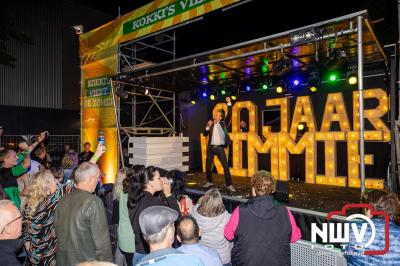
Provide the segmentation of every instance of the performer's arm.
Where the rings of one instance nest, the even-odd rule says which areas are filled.
[[[233,212],[231,216],[229,221],[225,227],[224,231],[224,235],[227,240],[232,241],[234,238],[236,230],[238,226],[239,218],[239,207],[237,207]]]
[[[213,123],[213,121],[211,120],[209,120],[205,129],[203,133],[203,136],[206,137],[209,135],[209,131]]]

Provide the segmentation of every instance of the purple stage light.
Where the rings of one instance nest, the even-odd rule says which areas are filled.
[[[296,86],[300,84],[298,83],[300,83],[298,79],[295,79],[293,82],[293,84]]]
[[[207,93],[205,92],[203,92],[202,95],[205,99],[207,97]]]

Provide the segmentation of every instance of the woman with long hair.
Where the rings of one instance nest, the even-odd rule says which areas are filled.
[[[118,202],[118,211],[115,207],[115,210],[119,212],[118,219],[118,247],[121,252],[124,256],[125,260],[128,265],[132,265],[133,257],[135,250],[135,238],[132,226],[130,222],[128,209],[127,205],[128,199],[128,195],[127,193],[129,185],[129,182],[126,176],[127,168],[120,170],[117,175],[114,188],[113,194],[113,198],[114,202]],[[140,165],[136,165],[131,168],[134,171],[138,171],[145,168],[144,166]]]
[[[55,257],[57,249],[57,240],[54,228],[54,217],[57,206],[63,196],[71,192],[74,188],[74,182],[68,182],[65,186],[58,187],[58,182],[50,170],[43,170],[35,175],[32,179],[28,191],[28,200],[23,213],[23,220],[22,237],[24,240],[25,247],[28,253],[29,260],[32,265],[56,265]],[[96,163],[97,161],[105,151],[105,147],[99,144],[95,154],[89,162]]]
[[[210,188],[205,194],[201,199],[201,200],[194,208],[191,214],[196,220],[202,233],[200,241],[201,244],[214,249],[217,250],[224,265],[229,265],[231,258],[231,253],[232,245],[224,236],[224,229],[230,218],[230,214],[225,209],[221,194],[217,188]]]
[[[135,245],[134,264],[144,257],[144,255],[150,252],[148,245],[144,239],[140,229],[139,218],[141,212],[148,207],[153,206],[167,206],[179,212],[180,210],[176,198],[172,195],[170,183],[166,177],[161,177],[157,169],[153,166],[150,166],[144,169],[130,169],[127,173],[127,179],[130,183],[127,187],[128,197],[128,207],[130,220],[132,225],[135,237]],[[161,192],[165,195],[166,202],[162,201],[162,199],[154,194]]]
[[[191,198],[186,194],[186,177],[185,173],[179,170],[172,170],[167,173],[167,178],[171,184],[171,192],[178,201],[180,207],[180,211],[183,216],[185,216],[189,214],[193,208],[193,202]]]
[[[57,182],[50,170],[44,170],[35,175],[32,179],[28,192],[28,201],[23,212],[23,237],[28,254],[29,260],[32,265],[55,265],[55,260],[57,241],[53,224],[56,207],[62,196],[70,192],[74,188],[72,183],[58,189]]]

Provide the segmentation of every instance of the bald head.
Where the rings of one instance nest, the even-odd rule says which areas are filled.
[[[0,239],[4,240],[5,239],[17,239],[21,234],[22,220],[20,212],[16,206],[12,202],[8,200],[0,200]]]
[[[199,227],[197,222],[194,218],[190,216],[185,216],[187,217],[182,218],[178,225],[177,229],[178,239],[182,244],[194,244],[199,242],[200,234],[200,232]]]

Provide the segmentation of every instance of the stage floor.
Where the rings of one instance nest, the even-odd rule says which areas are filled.
[[[360,190],[355,188],[350,188],[322,185],[308,184],[301,181],[289,181],[289,202],[285,205],[293,207],[327,213],[334,210],[339,210],[347,203],[359,203],[360,197]],[[217,188],[219,188],[222,194],[240,198],[249,198],[251,194],[250,183],[250,178],[232,176],[233,184],[237,191],[233,193],[229,192],[226,187],[223,175],[213,174],[213,181]],[[187,174],[188,178],[187,187],[191,189],[205,191],[208,189],[200,187],[206,182],[206,177],[205,173],[199,172],[190,172]]]

